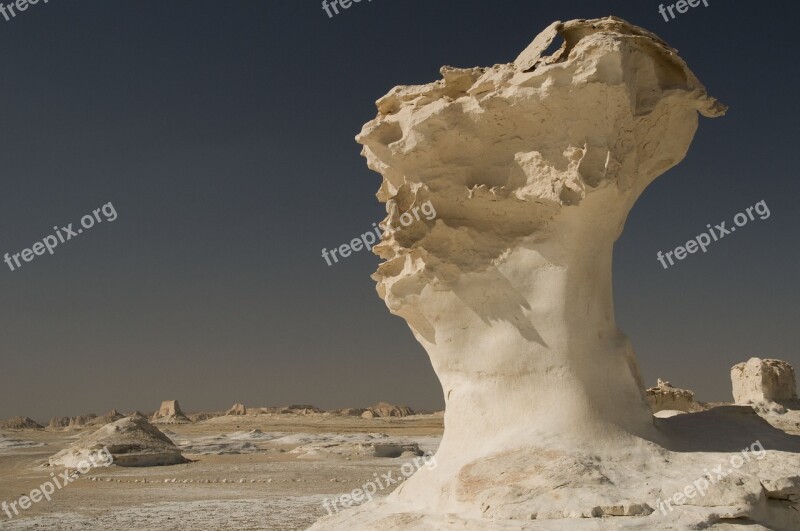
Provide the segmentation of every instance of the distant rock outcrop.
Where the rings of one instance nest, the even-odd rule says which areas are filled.
[[[646,397],[651,409],[654,414],[665,410],[687,412],[692,412],[701,411],[703,408],[694,401],[694,393],[691,391],[677,388],[671,385],[670,382],[658,379],[657,386],[646,390]]]
[[[176,424],[189,423],[191,422],[187,416],[183,413],[177,400],[168,400],[162,402],[160,409],[153,415],[151,422],[155,424]]]
[[[381,417],[404,417],[416,414],[412,409],[406,406],[396,406],[385,402],[381,402],[373,406],[368,409],[376,416]]]
[[[363,408],[346,408],[340,409],[334,412],[342,416],[351,416],[358,417],[363,415],[367,410]]]
[[[758,410],[765,412],[785,413],[787,406],[794,408],[798,406],[794,368],[787,362],[775,359],[762,359],[754,357],[745,362],[732,366],[731,375],[733,396],[736,404],[752,406]]]
[[[49,422],[48,428],[58,429],[59,428],[65,428],[69,426],[71,422],[71,417],[52,417]]]
[[[187,416],[191,422],[198,422],[224,416],[222,412],[201,412],[199,413],[188,414]]]
[[[247,409],[244,405],[240,403],[236,403],[227,411],[226,415],[239,416],[247,415]]]
[[[120,419],[104,426],[98,430],[82,437],[72,445],[51,457],[49,461],[51,466],[61,466],[69,468],[77,468],[80,463],[86,461],[100,450],[106,448],[113,458],[113,464],[125,467],[159,466],[177,464],[188,462],[171,440],[143,417],[132,416]]]
[[[292,405],[287,407],[280,410],[280,413],[285,414],[301,414],[322,413],[323,411],[315,406],[309,405]]]
[[[91,423],[94,419],[98,418],[96,414],[90,414],[86,415],[80,415],[72,418],[70,422],[69,427],[83,427]]]
[[[0,421],[0,429],[18,430],[27,429],[43,429],[43,427],[35,421],[28,417],[16,416],[4,421]]]
[[[115,421],[125,417],[115,409],[113,409],[105,414],[97,417],[91,420],[87,425],[94,426],[101,426]]]

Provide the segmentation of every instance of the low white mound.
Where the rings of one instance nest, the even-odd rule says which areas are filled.
[[[75,443],[51,457],[49,461],[51,466],[61,466],[69,468],[77,468],[79,464],[85,461],[105,447],[113,458],[113,464],[125,467],[136,467],[157,466],[178,464],[187,462],[180,450],[171,440],[141,416],[126,417],[106,425],[96,431],[80,437]]]
[[[420,437],[418,441],[411,441],[403,437],[394,437],[381,433],[371,434],[294,434],[276,439],[272,443],[286,445],[297,445],[290,453],[306,458],[313,458],[322,456],[348,458],[359,457],[364,458],[368,457],[391,458],[418,456],[435,452],[441,439],[437,437]]]
[[[272,448],[268,443],[282,435],[265,433],[260,430],[255,429],[248,431],[240,431],[228,434],[205,436],[184,436],[170,435],[173,441],[184,452],[197,455],[232,455],[261,453]]]
[[[37,429],[43,429],[43,426],[42,426],[32,419],[28,417],[16,416],[4,421],[0,421],[0,429],[16,430]]]
[[[658,418],[668,418],[687,413],[686,411],[678,410],[672,410],[664,409],[658,411],[654,413],[654,416]]]

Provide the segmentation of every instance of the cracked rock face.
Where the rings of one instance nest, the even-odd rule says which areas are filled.
[[[384,176],[377,198],[388,206],[382,242],[373,249],[385,260],[373,276],[390,311],[404,318],[429,355],[446,397],[445,430],[434,470],[420,470],[389,497],[320,521],[314,529],[598,529],[603,516],[602,529],[685,529],[688,524],[709,527],[726,519],[750,518],[771,524],[795,517],[785,500],[771,504],[759,479],[779,482],[800,464],[798,442],[756,417],[753,409],[697,413],[653,421],[631,345],[615,324],[611,279],[612,248],[635,201],[654,179],[684,159],[698,125],[698,115],[716,117],[725,113],[672,48],[651,33],[614,17],[552,24],[512,63],[486,68],[441,68],[442,79],[424,86],[398,86],[377,102],[378,114],[357,137],[370,168]],[[768,465],[755,460],[748,470],[725,478],[727,487],[660,512],[658,502],[680,491],[730,452],[737,452],[759,438],[778,456]],[[436,217],[403,224],[399,217],[430,201]],[[725,438],[718,440],[698,426],[711,422]],[[542,55],[557,37],[564,42],[554,54]],[[798,494],[799,483],[789,480],[788,490]]]
[[[793,368],[788,362],[772,359],[762,359],[753,357],[746,362],[735,365],[731,370],[731,376],[734,400],[738,404],[755,404],[788,402],[797,401],[795,374]]]

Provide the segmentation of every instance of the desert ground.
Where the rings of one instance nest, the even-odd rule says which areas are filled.
[[[392,472],[394,478],[402,478],[400,467],[411,460],[410,456],[374,457],[373,444],[417,443],[422,451],[435,452],[443,430],[441,414],[368,419],[319,413],[224,416],[187,424],[163,425],[158,427],[174,441],[191,462],[172,466],[96,468],[53,494],[50,502],[43,500],[11,519],[1,512],[0,529],[107,530],[159,529],[166,530],[229,529],[245,530],[304,529],[327,513],[322,501],[351,491],[380,475]],[[0,434],[0,499],[10,503],[49,480],[54,469],[47,466],[49,457],[76,441],[81,435],[98,427],[3,430]],[[376,493],[383,497],[397,487],[397,483]]]
[[[224,415],[183,424],[156,424],[178,447],[190,462],[167,466],[133,467],[112,466],[94,468],[52,495],[52,500],[38,502],[11,519],[1,512],[0,529],[17,530],[188,530],[284,530],[305,529],[327,513],[324,501],[356,490],[375,478],[391,472],[396,484],[377,490],[376,499],[392,492],[405,477],[400,468],[414,460],[413,454],[406,452],[399,456],[375,457],[375,448],[395,448],[398,452],[416,443],[422,453],[434,454],[441,440],[444,419],[441,413],[369,418],[325,412]],[[87,427],[0,430],[0,501],[16,501],[64,469],[49,466],[49,458],[102,426],[97,422]],[[760,410],[760,415],[774,426],[790,434],[800,435],[800,411],[779,415]],[[694,404],[691,409],[700,411],[731,404]]]

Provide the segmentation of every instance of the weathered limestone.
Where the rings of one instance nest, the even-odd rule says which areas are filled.
[[[719,117],[726,108],[711,98],[674,49],[649,32],[612,17],[552,24],[514,63],[485,68],[441,68],[443,79],[427,85],[397,87],[377,102],[378,114],[357,137],[370,168],[384,176],[377,198],[388,206],[382,242],[373,249],[385,260],[373,277],[390,311],[404,318],[428,353],[442,385],[447,406],[444,437],[436,455],[437,468],[420,470],[387,498],[319,521],[312,529],[671,529],[708,528],[747,518],[774,529],[800,523],[792,496],[799,496],[800,443],[762,420],[749,408],[725,408],[655,420],[647,405],[633,349],[615,323],[611,279],[612,248],[636,199],[654,179],[683,159],[698,126],[698,116]],[[704,495],[662,513],[659,502],[682,490],[720,461],[720,452],[738,452],[757,439],[769,449],[773,459],[753,462]],[[402,224],[399,216],[430,200],[438,218]],[[777,503],[776,486],[786,479],[791,497]],[[557,35],[565,42],[553,55],[542,56]]]
[[[98,430],[82,437],[74,444],[52,456],[49,461],[51,466],[60,466],[68,468],[76,468],[83,461],[87,461],[91,456],[104,448],[113,456],[113,464],[125,467],[137,467],[179,464],[187,461],[171,440],[143,417],[139,416],[130,416],[108,424]]]
[[[322,413],[322,410],[312,405],[292,405],[287,407],[280,409],[279,413],[284,414],[300,414],[304,415]]]
[[[702,410],[702,407],[694,401],[694,393],[691,391],[677,388],[671,385],[669,382],[658,379],[657,386],[646,390],[646,398],[651,410],[654,414],[658,412],[668,410],[673,411],[692,412]]]
[[[49,428],[65,428],[69,426],[71,422],[71,417],[52,417],[48,425]]]
[[[367,409],[373,413],[373,416],[382,417],[405,417],[414,414],[414,411],[410,408],[406,406],[396,406],[385,402],[381,402]]]
[[[18,430],[31,429],[43,429],[43,426],[42,426],[32,419],[28,417],[16,416],[4,421],[0,421],[0,429]]]
[[[182,411],[177,400],[168,400],[162,402],[160,409],[152,417],[151,422],[155,424],[179,424],[191,422]]]
[[[236,403],[227,411],[226,415],[233,416],[242,416],[247,415],[247,409],[244,405],[240,403]]]
[[[747,361],[733,366],[731,370],[731,377],[735,404],[746,404],[767,401],[786,401],[797,400],[796,385],[794,370],[788,362],[772,359],[762,359],[754,357]]]
[[[87,415],[79,415],[74,417],[70,420],[69,427],[75,428],[80,427],[86,426],[92,422],[97,418],[97,414],[89,414]]]

